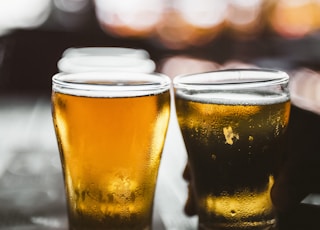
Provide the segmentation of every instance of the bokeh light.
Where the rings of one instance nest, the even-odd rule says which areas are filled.
[[[35,28],[41,26],[48,18],[51,12],[51,0],[23,0],[25,1],[17,0],[4,1],[0,1],[0,35],[4,34],[18,28]]]
[[[221,64],[211,60],[202,58],[195,57],[188,55],[177,55],[165,58],[160,62],[158,71],[165,74],[170,77],[173,78],[179,75],[213,71],[225,69],[240,69],[247,68],[245,69],[259,68],[256,65],[238,60],[229,60]]]
[[[269,17],[272,27],[275,31],[275,32],[284,37],[292,38],[297,38],[302,37],[318,29],[319,29],[320,11],[320,5],[318,0],[278,0],[273,9],[270,13]]]
[[[209,43],[223,28],[223,24],[225,20],[227,6],[225,1],[214,1],[200,0],[196,2],[191,0],[175,0],[163,13],[162,21],[157,26],[157,33],[156,35],[159,41],[165,46],[174,49],[182,49],[191,46],[198,46]]]
[[[114,0],[95,0],[96,11],[97,17],[102,27],[105,31],[110,32],[116,35],[123,36],[143,37],[147,36],[152,33],[155,27],[160,20],[163,11],[164,5],[163,1],[159,0],[128,0],[124,1]]]
[[[320,73],[310,69],[306,68],[302,68],[291,73],[290,83],[289,88],[290,86],[290,95],[292,102],[300,107],[320,114]]]
[[[175,11],[179,12],[181,16],[187,23],[196,27],[205,29],[214,27],[222,23],[225,19],[227,13],[228,5],[228,1],[213,0],[215,1],[209,0],[200,0],[196,1],[192,0],[174,0],[173,3],[173,7]]]
[[[132,0],[124,2],[115,0],[95,0],[98,20],[105,31],[112,34],[125,37],[132,36],[142,37],[156,40],[162,45],[171,49],[184,49],[188,47],[193,47],[205,45],[209,43],[219,35],[227,32],[236,39],[251,38],[257,38],[266,31],[274,33],[286,38],[297,37],[302,37],[318,30],[320,25],[320,0],[227,0],[223,1],[217,0],[169,0],[165,1],[157,0]]]
[[[263,30],[264,26],[263,13],[263,0],[234,0],[229,2],[228,15],[227,19],[229,28],[240,37],[255,36],[259,35],[259,32]]]
[[[191,47],[205,46],[221,35],[226,35],[235,39],[259,38],[266,35],[277,35],[283,38],[303,38],[318,32],[320,27],[320,0],[196,0],[128,0],[124,1],[114,0],[12,0],[8,1],[0,1],[0,36],[15,29],[36,28],[42,26],[49,18],[49,26],[55,23],[61,29],[72,31],[85,25],[86,16],[93,11],[97,23],[105,33],[116,37],[144,39],[150,41],[154,44],[175,50],[181,50]]]
[[[159,69],[159,72],[163,73],[172,78],[173,78],[178,75],[185,74],[191,74],[200,72],[204,72],[216,70],[220,68],[220,65],[217,63],[209,60],[197,58],[191,56],[183,55],[178,55],[176,56],[168,57],[161,61]]]

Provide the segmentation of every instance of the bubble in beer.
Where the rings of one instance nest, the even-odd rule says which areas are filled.
[[[236,215],[236,211],[235,210],[231,210],[231,216],[235,216]]]
[[[212,159],[215,160],[216,160],[217,156],[213,153],[211,156]]]

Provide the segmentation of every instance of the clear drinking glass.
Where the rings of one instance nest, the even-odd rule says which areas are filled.
[[[149,59],[150,57],[149,53],[146,50],[142,49],[129,48],[121,47],[72,47],[67,49],[63,52],[62,57],[68,57],[89,56],[116,56],[133,58],[142,59]]]
[[[105,71],[140,72],[147,73],[151,73],[155,71],[156,67],[154,61],[150,59],[150,55],[146,50],[140,49],[129,48],[119,47],[72,47],[67,49],[62,53],[62,58],[58,61],[57,65],[59,72],[70,73],[84,72]]]
[[[97,71],[102,72],[102,71],[106,72],[107,71],[112,72],[117,71],[145,73],[151,73],[155,71],[156,66],[154,62],[150,59],[143,59],[130,57],[114,56],[83,56],[79,55],[81,56],[63,57],[58,61],[57,65],[60,72],[68,73],[89,72],[93,72]]]
[[[156,74],[109,72],[97,72],[93,73],[57,74],[52,78],[52,108],[53,120],[59,149],[65,184],[69,218],[70,229],[75,230],[88,229],[92,230],[111,229],[134,230],[151,229],[151,224],[154,194],[160,160],[165,140],[170,114],[170,80],[167,76]]]
[[[276,228],[276,216],[270,196],[270,191],[274,181],[274,176],[276,169],[276,160],[284,153],[286,130],[289,121],[290,103],[288,88],[289,77],[286,73],[274,70],[252,69],[233,69],[189,75],[179,76],[174,79],[175,101],[178,120],[187,151],[191,177],[191,188],[193,188],[197,204],[199,219],[199,229],[271,229]]]

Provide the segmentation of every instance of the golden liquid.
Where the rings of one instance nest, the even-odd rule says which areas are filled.
[[[126,98],[101,98],[74,96],[53,92],[52,98],[53,106],[53,118],[60,152],[64,175],[68,204],[70,224],[70,229],[149,229],[152,213],[153,200],[158,169],[168,124],[170,109],[170,98],[169,91],[157,95]]]
[[[176,96],[176,104],[178,119],[187,150],[190,163],[192,176],[199,210],[200,229],[220,229],[258,229],[275,224],[275,216],[270,196],[270,191],[273,184],[276,157],[283,153],[285,137],[285,131],[288,124],[290,107],[290,102],[286,101],[264,104],[222,104],[197,101],[192,101],[182,97]]]

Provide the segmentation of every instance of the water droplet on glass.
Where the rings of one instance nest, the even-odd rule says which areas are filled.
[[[231,216],[235,216],[236,215],[236,211],[235,210],[231,210]]]

